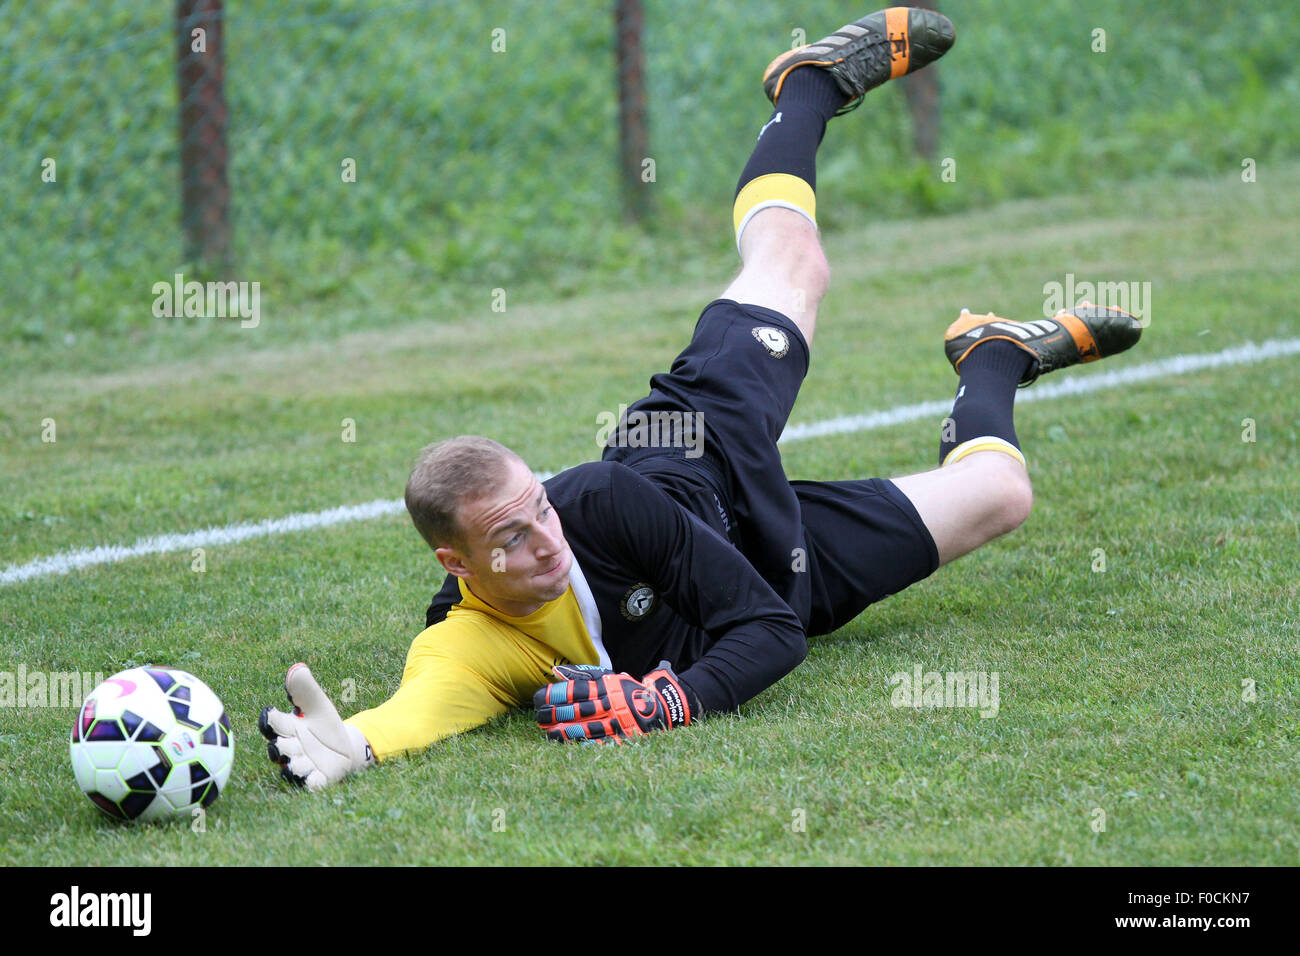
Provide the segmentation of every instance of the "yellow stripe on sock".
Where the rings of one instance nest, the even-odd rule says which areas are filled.
[[[971,439],[953,448],[943,460],[942,466],[947,466],[977,452],[988,451],[1000,452],[1014,458],[1022,464],[1026,466],[1026,461],[1020,450],[1006,440],[993,436],[985,436]]]
[[[737,195],[733,209],[733,222],[736,232],[738,248],[745,227],[754,214],[764,208],[775,206],[791,209],[802,214],[815,226],[816,201],[813,189],[807,182],[791,174],[774,173],[761,176],[746,184]]]

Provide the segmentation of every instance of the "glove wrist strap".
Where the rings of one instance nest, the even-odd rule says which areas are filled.
[[[643,679],[659,696],[663,703],[669,728],[685,726],[691,722],[692,714],[688,695],[667,661],[662,661],[659,668],[649,674]]]
[[[369,767],[377,762],[369,743],[359,729],[345,722],[344,726],[347,733],[350,748],[351,770],[356,771]]]

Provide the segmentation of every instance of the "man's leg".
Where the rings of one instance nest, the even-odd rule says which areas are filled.
[[[760,305],[788,316],[799,329],[810,348],[812,343],[818,306],[828,286],[829,269],[815,226],[801,214],[784,208],[770,207],[760,211],[753,217],[742,238],[741,253],[744,264],[742,271],[720,296],[745,304]]]
[[[934,539],[942,565],[1018,527],[1028,516],[1032,503],[1032,491],[1014,427],[1013,414],[1017,386],[1030,374],[1035,357],[1008,341],[993,338],[972,349],[961,364],[960,377],[953,410],[943,423],[939,455],[940,469],[892,480],[911,501]]]
[[[946,564],[1015,529],[1027,519],[1032,503],[1032,490],[1025,465],[1005,454],[986,451],[974,454],[958,463],[928,472],[892,479],[893,483],[911,501],[934,540],[941,564]]]
[[[1029,515],[1033,495],[1012,422],[1016,389],[1050,371],[1112,355],[1132,347],[1141,335],[1141,323],[1123,310],[1084,303],[1046,320],[1019,322],[964,312],[945,334],[945,349],[960,377],[952,414],[943,423],[938,470],[893,480],[895,485],[911,500],[934,539],[941,563],[946,563],[1019,526]]]
[[[768,583],[802,616],[808,614],[812,576],[804,573],[803,512],[782,466],[777,445],[807,370],[817,311],[827,283],[827,266],[815,226],[815,157],[828,121],[879,85],[934,61],[952,45],[952,24],[934,11],[893,8],[857,20],[817,43],[779,55],[764,72],[764,91],[775,107],[738,182],[732,216],[744,269],[719,298],[704,308],[689,345],[673,362],[670,371],[651,378],[651,393],[628,409],[628,415],[685,412],[696,414],[706,433],[699,462],[675,463],[662,456],[610,446],[604,457],[662,477],[683,468],[704,476],[705,494],[679,493],[679,501],[704,502],[704,520],[719,523]],[[909,503],[894,490],[910,529],[924,537],[924,564],[933,569],[932,544]]]
[[[870,604],[916,583],[947,563],[1014,529],[1028,517],[1033,496],[1012,420],[1016,389],[1049,372],[1122,352],[1138,342],[1142,325],[1123,310],[1083,303],[1047,319],[1019,322],[964,312],[945,334],[945,350],[960,379],[951,415],[943,422],[938,469],[887,481],[876,479],[792,483],[799,498],[809,550],[808,566],[818,571],[809,634],[829,633],[857,617]]]
[[[817,236],[815,212],[815,155],[830,118],[857,107],[866,93],[891,79],[924,67],[943,55],[955,40],[951,22],[935,11],[895,7],[869,14],[815,43],[780,54],[764,72],[764,90],[776,109],[761,130],[754,151],[738,182],[733,221],[744,266],[740,275],[723,294],[723,298],[767,308],[791,318],[811,346],[818,306],[828,281],[828,267]]]
[[[829,270],[815,224],[815,157],[829,121],[848,99],[828,72],[807,68],[790,72],[780,97],[780,105],[760,132],[755,148],[738,181],[733,218],[744,268],[721,297],[770,309],[790,317],[811,347],[818,305],[826,290]]]

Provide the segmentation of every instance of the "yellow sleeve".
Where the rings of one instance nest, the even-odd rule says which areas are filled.
[[[552,649],[508,624],[473,610],[454,607],[445,620],[418,634],[409,650],[400,687],[392,697],[380,706],[354,715],[344,721],[362,731],[377,759],[423,748],[440,739],[476,727],[514,707],[530,703],[534,690],[551,680],[550,668],[560,660]]]

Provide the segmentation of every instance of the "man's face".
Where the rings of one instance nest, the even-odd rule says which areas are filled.
[[[569,584],[572,554],[563,535],[558,516],[547,499],[545,490],[527,467],[515,460],[507,461],[508,478],[497,493],[461,504],[459,518],[467,549],[439,548],[434,552],[449,572],[465,578],[473,593],[493,607],[509,616],[524,616],[564,594]]]

